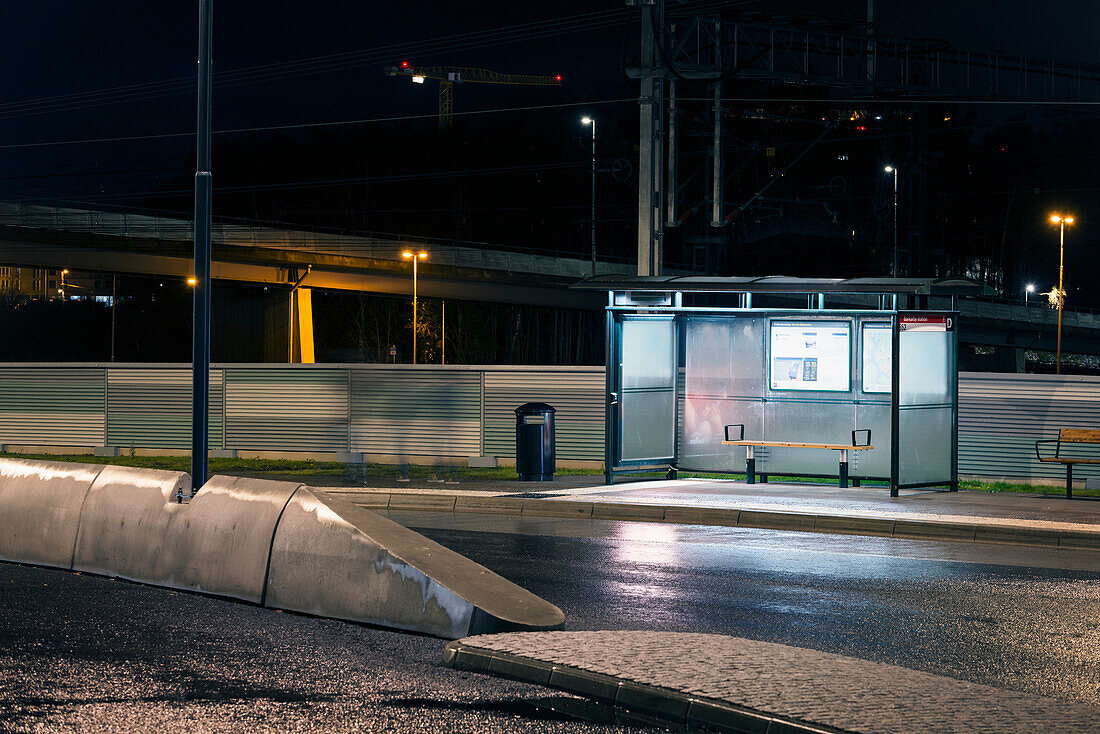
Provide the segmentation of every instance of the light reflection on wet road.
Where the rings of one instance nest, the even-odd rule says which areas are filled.
[[[561,606],[571,629],[636,629],[724,633],[844,654],[1016,690],[1100,704],[1100,554],[997,544],[953,543],[716,527],[411,512],[389,515]]]
[[[563,607],[572,629],[635,629],[716,632],[820,649],[1051,696],[1100,704],[1100,554],[998,545],[958,544],[713,527],[411,512],[391,515]],[[623,728],[575,720],[534,703],[549,694],[544,689],[441,668],[442,640],[268,610],[245,604],[65,572],[0,563],[0,730],[126,732],[138,730],[253,731],[264,728],[301,731],[365,730],[415,732],[622,732]]]

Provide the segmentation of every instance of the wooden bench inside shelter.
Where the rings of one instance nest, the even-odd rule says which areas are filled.
[[[744,440],[744,424],[732,424],[725,426],[723,445],[746,446],[746,483],[752,484],[756,481],[754,447],[802,448],[835,450],[840,452],[838,486],[845,489],[848,485],[848,451],[870,450],[874,448],[871,444],[871,429],[858,429],[853,431],[851,444],[820,443],[756,440]],[[737,439],[730,439],[730,428],[740,429]],[[860,444],[858,436],[865,433],[865,440]],[[858,486],[858,479],[853,481],[854,486]]]
[[[1092,445],[1100,445],[1100,430],[1094,429],[1061,428],[1057,439],[1042,439],[1035,442],[1036,455],[1039,461],[1045,463],[1060,463],[1066,465],[1066,499],[1072,499],[1072,474],[1073,466],[1077,464],[1100,464],[1100,452],[1093,456],[1061,456],[1063,444]],[[1039,447],[1045,444],[1055,444],[1055,450],[1053,456],[1043,456]]]

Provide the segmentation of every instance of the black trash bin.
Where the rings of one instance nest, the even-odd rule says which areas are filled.
[[[554,420],[555,408],[545,403],[527,403],[515,409],[516,419],[516,446],[517,470],[520,481],[552,481],[555,470],[555,455]]]

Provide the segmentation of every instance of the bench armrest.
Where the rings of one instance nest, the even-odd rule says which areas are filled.
[[[1040,451],[1040,444],[1050,444],[1052,443],[1057,444],[1055,455],[1056,459],[1060,452],[1060,439],[1042,439],[1035,442],[1035,451],[1038,460],[1042,461],[1042,457]]]
[[[852,446],[871,446],[871,429],[857,429],[852,431]],[[857,438],[857,434],[866,434],[866,440],[861,444]]]
[[[723,439],[727,441],[736,440],[744,440],[744,431],[745,427],[744,424],[731,424],[725,426],[724,432],[725,438]],[[738,437],[735,439],[730,438],[730,429],[735,427],[740,429]]]

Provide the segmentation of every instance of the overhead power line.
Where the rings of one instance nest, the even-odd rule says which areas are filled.
[[[302,123],[217,130],[212,132],[217,135],[313,128],[430,119],[436,119],[438,114],[425,114],[390,116],[315,123]],[[194,131],[97,138],[91,138],[20,143],[0,145],[0,149],[13,149],[114,142],[135,141],[187,137],[194,136]],[[454,116],[473,116],[487,114],[530,111],[636,102],[636,98],[620,98],[616,99],[511,107],[455,112]]]
[[[428,57],[618,27],[630,17],[625,8],[613,8],[421,40],[376,46],[369,49],[329,54],[258,65],[214,73],[214,87],[220,89],[356,68],[411,57]],[[193,76],[188,76],[28,99],[0,104],[0,119],[21,117],[129,102],[143,101],[194,92],[196,81]],[[689,0],[676,6],[680,12],[713,12],[748,4],[747,0]]]
[[[254,66],[214,74],[214,86],[219,89],[355,68],[395,60],[396,56],[428,56],[523,42],[545,38],[612,27],[622,22],[624,14],[620,8],[508,26],[490,30],[450,35],[416,42],[388,44],[367,50],[340,53]],[[127,102],[140,101],[193,92],[196,82],[191,76],[32,99],[0,104],[0,118],[13,118]]]

